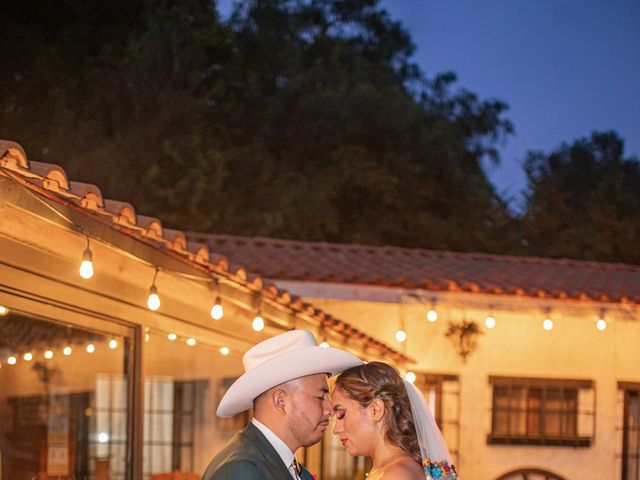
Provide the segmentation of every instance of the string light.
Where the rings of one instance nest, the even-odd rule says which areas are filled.
[[[485,326],[489,329],[493,329],[496,325],[496,320],[494,316],[490,314],[490,315],[487,316],[485,320]]]
[[[416,376],[414,372],[410,371],[409,371],[405,374],[404,378],[410,383],[413,384],[416,380]]]
[[[69,346],[65,346],[63,350],[63,354],[66,356],[68,356],[72,354],[72,348]]]
[[[93,277],[94,273],[93,265],[92,260],[92,252],[90,248],[89,242],[89,238],[87,235],[87,245],[83,253],[82,257],[82,261],[80,265],[79,272],[80,276],[84,279],[89,279]]]
[[[17,362],[17,358],[13,355],[12,355],[7,358],[7,363],[10,365],[15,365]]]
[[[109,342],[108,345],[111,350],[116,349],[118,345],[118,343],[116,339],[112,338]]]
[[[91,343],[86,346],[86,351],[89,353],[93,353],[95,351],[95,347],[93,343],[92,345]]]
[[[224,346],[220,348],[220,354],[222,354],[224,356],[228,355],[230,352],[229,348],[225,346]]]
[[[161,304],[160,298],[158,294],[157,288],[155,284],[158,272],[158,268],[156,268],[153,279],[152,284],[149,290],[149,294],[147,302],[147,305],[150,310],[155,311],[159,309]]]
[[[600,331],[604,331],[607,327],[607,322],[605,318],[605,310],[603,307],[600,311],[599,317],[596,323],[596,328]]]
[[[554,326],[554,324],[551,318],[547,317],[543,322],[543,328],[548,331],[552,330]]]
[[[8,314],[9,313],[9,309],[5,306],[4,305],[0,305],[0,316],[4,316]]]
[[[397,330],[395,334],[395,338],[398,342],[402,343],[402,342],[406,341],[407,337],[406,331],[401,328]]]
[[[263,330],[265,325],[264,320],[259,314],[254,317],[254,318],[252,322],[252,329],[258,332]]]
[[[427,313],[427,320],[431,322],[435,322],[437,320],[438,316],[438,315],[437,311],[433,308],[431,308]]]
[[[177,335],[174,333],[169,333],[167,336],[167,338],[171,341],[175,341],[177,339]]]
[[[27,352],[23,355],[23,359],[26,361],[31,361],[33,358],[33,354],[31,352]]]
[[[223,310],[220,294],[219,282],[216,278],[215,282],[216,288],[216,295],[215,300],[210,312],[211,317],[215,320],[219,320],[223,318],[224,312],[224,308]]]
[[[323,340],[319,345],[320,348],[326,349],[330,347],[329,343],[325,340]]]
[[[47,359],[52,359],[54,354],[52,350],[48,350],[44,352],[44,358]]]
[[[186,343],[190,346],[195,346],[196,344],[197,343],[195,338],[191,337],[187,339]]]

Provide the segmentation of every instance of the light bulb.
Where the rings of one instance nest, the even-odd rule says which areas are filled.
[[[27,352],[23,355],[23,359],[26,361],[31,361],[33,358],[33,354],[31,352]]]
[[[193,346],[197,343],[195,338],[191,337],[189,338],[188,338],[186,342],[189,346]]]
[[[89,353],[93,353],[95,350],[95,346],[92,344],[88,344],[86,347],[86,351]]]
[[[602,318],[601,318],[596,322],[596,326],[599,331],[604,331],[607,327],[607,321]]]
[[[169,333],[167,336],[170,341],[175,341],[177,339],[177,335],[174,333]]]
[[[109,437],[108,433],[104,432],[100,432],[98,436],[98,441],[101,443],[108,443],[109,439]]]
[[[416,378],[415,372],[409,371],[405,374],[405,378],[408,382],[413,384],[415,382]]]
[[[9,309],[3,305],[0,305],[0,316],[4,316],[8,314],[9,313]]]
[[[72,348],[69,346],[65,346],[63,350],[63,354],[66,356],[68,356],[72,354]]]
[[[432,308],[427,313],[427,320],[431,322],[435,322],[437,320],[438,316],[438,315],[437,311]]]
[[[488,315],[485,320],[485,326],[489,329],[493,329],[496,325],[496,320],[492,315]]]
[[[112,349],[116,349],[118,345],[118,343],[116,339],[111,339],[108,344],[109,348]]]
[[[157,292],[157,289],[155,285],[152,285],[149,291],[149,296],[147,301],[147,305],[150,310],[155,311],[159,309],[161,302],[160,303],[160,298]]]
[[[264,328],[264,321],[262,317],[258,315],[253,319],[252,326],[252,328],[256,331],[262,331]]]
[[[83,253],[82,260],[79,270],[80,276],[85,279],[90,279],[94,274],[92,259],[92,253],[89,247],[87,246]]]
[[[15,365],[17,362],[17,358],[14,356],[12,355],[8,357],[7,362],[7,363],[11,365]]]
[[[322,341],[319,346],[324,349],[329,348],[329,343],[326,341]]]
[[[53,357],[53,352],[52,350],[48,350],[44,352],[44,355],[45,359],[52,359]]]
[[[406,332],[402,329],[400,329],[396,332],[395,337],[397,341],[402,343],[403,342],[406,340],[407,336]]]
[[[220,353],[224,356],[228,355],[230,352],[229,348],[227,347],[221,347],[220,349]]]
[[[546,318],[543,323],[543,328],[548,331],[552,330],[554,326],[553,322],[550,318]]]
[[[220,296],[216,296],[215,302],[211,309],[210,316],[215,320],[219,320],[223,317],[224,313],[224,311],[221,302]]]
[[[145,334],[145,341],[147,344],[150,340],[150,334],[151,333],[147,332]]]

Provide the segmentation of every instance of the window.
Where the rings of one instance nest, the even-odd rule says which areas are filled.
[[[492,427],[487,443],[502,444],[515,444],[589,446],[593,437],[595,422],[595,390],[591,381],[581,380],[566,380],[500,377],[490,377],[490,382],[493,386]]]
[[[498,480],[564,480],[563,477],[542,469],[530,468],[525,469],[521,469],[514,471],[508,473],[499,477]]]
[[[622,480],[636,480],[640,479],[640,383],[619,382],[619,389],[622,390],[624,396],[623,411],[622,446]]]

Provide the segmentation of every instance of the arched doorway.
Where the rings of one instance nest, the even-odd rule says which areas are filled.
[[[499,477],[497,480],[565,480],[564,478],[558,475],[548,471],[542,469],[532,468],[524,468],[509,472]]]

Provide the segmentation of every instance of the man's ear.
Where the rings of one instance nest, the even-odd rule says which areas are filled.
[[[367,407],[370,411],[371,418],[377,423],[384,419],[385,409],[386,408],[384,403],[381,399],[377,398],[372,400],[368,407]]]
[[[287,414],[286,413],[287,399],[287,393],[283,389],[277,388],[271,392],[271,400],[273,405],[275,409],[283,415]]]

